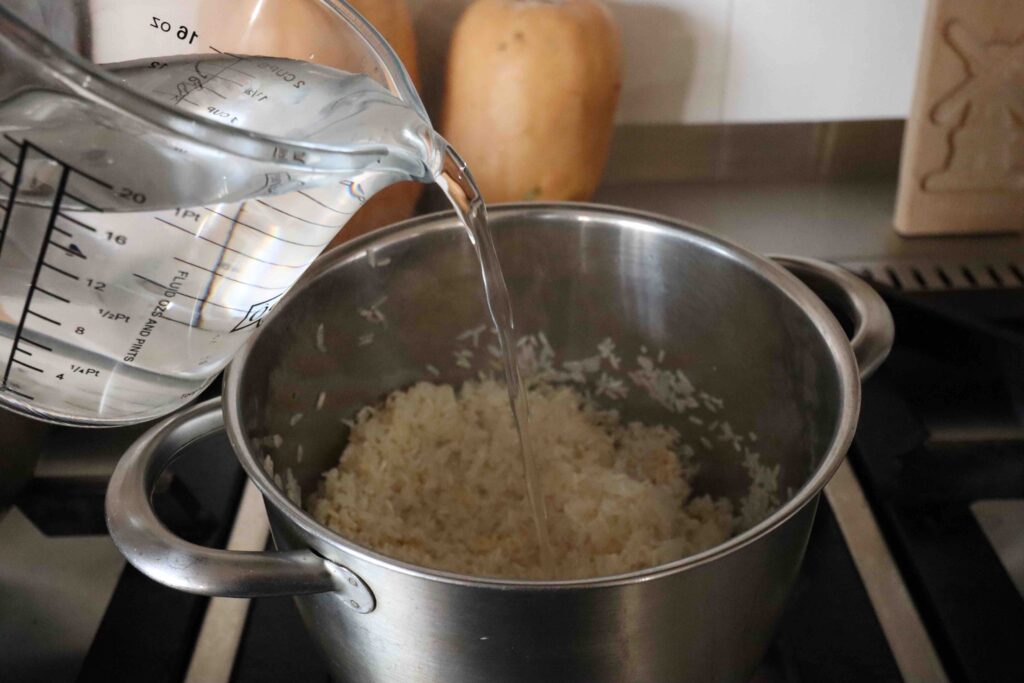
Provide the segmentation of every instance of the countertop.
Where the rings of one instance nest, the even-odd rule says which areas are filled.
[[[757,252],[816,257],[844,263],[875,263],[956,262],[966,264],[1020,262],[1024,257],[1024,234],[984,236],[909,238],[899,236],[892,228],[891,221],[895,199],[895,180],[884,181],[800,182],[679,182],[612,185],[600,188],[592,201],[660,213],[695,224]]]

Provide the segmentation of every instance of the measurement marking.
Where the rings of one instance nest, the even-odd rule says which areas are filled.
[[[98,212],[102,211],[99,208],[87,201],[77,196],[67,192],[65,192],[64,195],[81,204],[89,208],[93,211]]]
[[[0,159],[1,159],[7,162],[13,166],[17,166],[17,163],[12,159],[2,152],[0,152]]]
[[[221,72],[208,76],[199,71],[199,63],[195,63],[194,70],[203,77],[211,80],[214,79],[218,79],[227,81],[239,87],[245,87],[245,84],[237,82],[222,75],[223,71],[231,69],[231,65],[222,68]],[[224,96],[218,93],[214,93],[222,97]]]
[[[75,167],[69,165],[65,162],[52,155],[41,150],[39,150],[56,161],[69,168],[72,172],[109,190],[113,190],[115,186]]]
[[[40,368],[24,362],[19,359],[12,357],[10,363],[16,363],[23,366],[43,374],[44,371]]]
[[[208,299],[204,299],[190,295],[178,290],[177,295],[193,300],[201,304],[205,304],[237,312],[248,313],[248,309],[242,309],[228,306],[211,301]],[[144,276],[137,273],[133,273],[134,276],[144,281],[154,285],[162,289],[167,289],[167,287],[159,282]]]
[[[280,194],[276,191],[276,187],[285,183],[276,178],[272,178],[271,174],[264,174],[264,179],[263,184],[258,192],[253,193],[253,197],[258,194],[262,195],[263,191],[266,190],[268,194],[273,195]],[[303,180],[295,179],[288,173],[282,174],[288,183],[301,187],[305,187],[307,183]]]
[[[321,201],[312,196],[306,192],[301,190],[297,193],[303,196],[324,208],[325,208],[337,214],[351,216],[354,212],[347,212],[339,210],[329,206]]]
[[[203,79],[206,80],[210,78],[210,75],[207,74],[200,70],[201,61],[193,61],[193,69],[195,73]]]
[[[23,392],[16,390],[9,386],[5,385],[4,384],[4,388],[11,393],[26,399],[27,400],[34,400],[34,397]]]
[[[196,74],[206,81],[209,81],[219,77],[221,72],[225,69],[223,68],[216,74],[206,74],[200,70],[200,62],[193,62],[193,68]],[[224,99],[226,98],[223,95],[209,87],[210,86],[204,83],[204,89],[205,89]]]
[[[27,146],[23,144],[20,147],[18,160],[7,207],[6,206],[2,230],[0,233],[0,254],[1,256],[10,221],[20,185],[24,165],[27,153]],[[4,137],[12,142],[14,140],[4,133]],[[6,376],[3,382],[6,383]]]
[[[54,230],[68,237],[73,237],[73,235],[69,232],[55,225]]]
[[[229,56],[239,61],[247,61],[245,57],[228,52],[223,51],[209,44],[208,48],[221,55]]]
[[[282,291],[288,288],[286,287],[268,287],[240,280],[218,273],[215,271],[210,269],[174,256],[174,260],[210,273],[218,277],[252,287],[264,290],[273,291]]]
[[[47,351],[52,353],[52,348],[44,345],[29,338],[23,336],[20,340]]]
[[[16,347],[14,351],[19,352],[30,356],[34,355],[32,353],[19,347]]]
[[[226,77],[221,74],[214,76],[220,80],[224,80],[237,86],[241,88],[246,87],[245,84],[235,81]]]
[[[16,349],[22,335],[35,291],[55,224],[64,192],[66,188],[70,172],[66,166],[61,173],[48,222],[39,253],[30,282],[30,286],[18,325],[14,334],[12,346],[1,384],[6,387],[14,362],[19,362],[15,357]],[[60,324],[36,313],[31,312],[39,317],[51,321],[60,326]]]
[[[224,96],[210,87],[208,82],[218,76],[218,74],[206,74],[200,70],[200,62],[193,62],[193,68],[196,74],[198,74],[204,82],[201,88],[210,92],[224,99]]]
[[[190,323],[172,318],[165,314],[159,316],[161,320],[166,320],[172,322],[188,327],[194,327]]]
[[[77,257],[85,260],[88,258],[80,251],[76,249],[72,249],[50,240],[48,243],[60,249],[69,255]]]
[[[198,89],[202,88],[201,84],[195,88],[188,90],[184,92],[173,100],[176,106],[184,102],[194,107],[200,107],[199,103],[193,101],[188,99],[188,95]]]
[[[297,216],[287,212],[264,201],[257,198],[256,202],[301,222],[320,227],[335,229],[343,227],[344,223],[337,225],[330,225],[317,223]]]
[[[59,212],[58,215],[63,218],[81,227],[93,232],[97,232],[96,228],[69,216],[63,212]]]
[[[190,92],[180,96],[178,95],[171,96],[176,106],[177,105],[184,102],[195,107],[200,106],[199,103],[188,99],[187,95],[193,91],[188,91]]]
[[[21,144],[30,147],[43,155],[67,168],[72,172],[99,185],[108,189],[113,190],[114,186],[96,177],[91,174],[71,165],[32,142],[24,139],[21,143],[19,143],[10,136],[5,134],[4,137],[14,144]]]
[[[229,53],[220,50],[211,45],[208,48],[219,54],[232,57],[240,62],[245,62],[250,60],[242,56]],[[229,70],[236,71],[250,78],[254,78],[253,75],[238,68],[234,65],[229,65],[223,70]]]
[[[252,256],[240,250],[230,247],[226,245],[192,232],[184,228],[159,217],[154,217],[156,220],[181,231],[194,238],[197,238],[242,256],[268,265],[286,268],[304,268],[308,266],[311,261],[302,264],[294,265],[287,264],[265,260]]]
[[[61,301],[65,303],[70,303],[70,300],[62,296],[53,293],[47,290],[42,288],[43,287],[36,286],[37,290],[51,297]]]
[[[81,278],[68,272],[62,269],[52,265],[44,261],[39,262],[44,266],[65,276],[77,281]],[[45,250],[45,244],[44,247]]]
[[[2,178],[0,178],[0,184],[13,189],[13,187],[12,183]]]
[[[233,65],[225,68],[225,70],[233,71],[241,74],[249,78],[255,79],[254,75],[244,70],[237,68],[238,67]]]
[[[26,308],[27,313],[58,326],[62,324],[58,321]],[[37,287],[32,289],[38,289]]]
[[[176,99],[174,103],[179,104],[183,101],[187,101],[194,106],[199,106],[195,103],[187,100],[189,95],[199,90],[208,90],[222,99],[226,99],[225,96],[209,87],[209,82],[227,70],[228,66],[224,66],[215,74],[206,75],[200,68],[200,62],[197,61],[193,63],[193,70],[199,77],[198,82],[192,76],[187,80],[195,86],[190,89],[184,81],[178,83],[178,90],[180,94]],[[239,57],[233,57],[238,61]]]
[[[261,229],[207,207],[200,207],[238,225],[249,228],[259,233],[267,236],[279,241],[297,246],[312,247],[319,249],[323,247],[323,243],[306,243],[289,240],[265,231]]]
[[[202,319],[205,312],[202,306],[193,309],[192,322],[195,327],[201,327],[202,323]],[[212,295],[214,284],[213,278],[207,280],[204,287],[200,293],[203,298],[208,298]],[[222,247],[213,266],[214,271],[218,270],[224,262],[226,253],[226,249]],[[235,233],[238,227],[238,223],[232,223],[228,229],[225,244],[229,244]],[[244,203],[237,208],[239,213],[244,210]],[[248,317],[248,312],[244,315]]]
[[[218,72],[207,77],[207,81],[209,81],[220,78],[222,73],[227,70],[227,66],[223,66]],[[223,95],[209,87],[207,83],[206,89],[221,97],[222,99],[226,99]]]

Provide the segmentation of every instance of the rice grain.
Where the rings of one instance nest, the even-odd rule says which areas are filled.
[[[324,474],[319,492],[312,497],[310,510],[317,521],[349,539],[387,555],[422,566],[480,576],[515,578],[550,578],[542,570],[523,482],[519,448],[504,385],[492,380],[468,381],[457,391],[450,385],[421,384],[390,394],[381,408],[365,408],[357,415],[340,463]],[[530,389],[531,431],[541,470],[558,578],[580,578],[616,574],[662,564],[717,545],[731,536],[737,524],[729,500],[692,495],[691,479],[696,469],[687,464],[678,432],[672,428],[621,422],[616,412],[594,409],[575,388],[540,384]]]

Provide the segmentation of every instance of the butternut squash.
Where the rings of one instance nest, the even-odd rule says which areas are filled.
[[[609,11],[599,0],[476,0],[458,20],[451,42],[441,132],[467,162],[486,200],[494,202],[537,199],[562,200],[586,200],[594,193],[606,165],[621,77],[621,50],[619,34]]]
[[[417,46],[411,13],[406,0],[347,0],[349,5],[356,9],[367,21],[375,27],[394,50],[410,75],[412,81],[418,91],[421,86],[417,57]]]
[[[350,4],[372,24],[391,45],[407,70],[418,91],[421,86],[417,57],[417,50],[413,24],[409,8],[405,0],[348,0]],[[329,246],[335,245],[389,224],[412,217],[424,186],[419,182],[408,181],[392,185],[376,193],[349,221]]]
[[[201,7],[204,23],[226,17],[251,16],[258,11],[259,21],[234,36],[232,45],[218,45],[220,49],[314,61],[329,66],[354,70],[360,59],[347,42],[335,32],[317,28],[326,26],[327,8],[314,0],[206,0]],[[416,42],[411,14],[406,0],[348,0],[349,4],[377,29],[394,50],[409,73],[414,86],[420,87]],[[411,217],[424,187],[418,182],[403,182],[388,187],[371,197],[332,241],[330,246],[388,224]]]
[[[345,30],[339,30],[331,20],[333,10],[315,0],[204,0],[200,5],[200,24],[207,25],[223,24],[246,27],[219,38],[216,47],[221,50],[254,55],[265,55],[310,61],[345,70],[356,71],[363,62],[362,45],[356,51]],[[347,0],[349,4],[373,25],[389,43],[405,66],[417,88],[419,83],[415,38],[410,10],[405,0]]]

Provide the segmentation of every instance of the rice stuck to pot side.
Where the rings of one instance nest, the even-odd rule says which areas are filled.
[[[547,505],[556,576],[544,571],[525,489],[518,440],[503,383],[468,381],[457,391],[451,386],[423,383],[391,394],[380,408],[364,408],[358,415],[338,466],[326,472],[319,491],[308,504],[315,519],[346,538],[395,558],[426,567],[472,575],[511,578],[583,578],[621,573],[666,563],[717,545],[730,537],[739,523],[728,500],[692,495],[691,479],[696,470],[682,459],[679,433],[671,428],[621,422],[616,412],[595,410],[573,387],[542,385],[530,388],[531,432]]]

